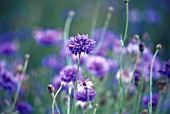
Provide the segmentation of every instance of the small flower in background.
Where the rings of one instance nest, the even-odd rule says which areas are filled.
[[[90,101],[94,101],[96,96],[96,92],[95,92],[93,83],[88,79],[90,78],[86,79],[83,79],[79,80],[77,89],[76,94],[76,98],[78,101],[87,102],[87,100]]]
[[[59,30],[51,29],[41,30],[37,29],[39,30],[35,30],[34,33],[34,37],[36,41],[40,44],[50,46],[57,44],[58,42],[62,40],[62,38],[63,32]]]
[[[166,76],[170,79],[170,60],[166,62],[164,62],[164,63],[162,67],[162,68],[159,69],[159,73]]]
[[[109,63],[108,62],[104,57],[100,56],[90,56],[87,60],[86,65],[89,71],[97,77],[103,77],[107,75],[109,71]]]
[[[143,14],[140,10],[136,9],[132,9],[130,10],[129,11],[129,22],[131,23],[138,24],[136,23],[141,23],[143,20]]]
[[[17,87],[18,81],[17,80],[11,72],[4,68],[0,69],[0,87],[1,87],[6,90],[13,91],[15,91]]]
[[[118,35],[113,32],[109,30],[107,30],[104,35],[104,41],[102,42],[102,46],[100,48],[99,52],[96,54],[105,56],[109,54],[109,48],[110,50],[113,46],[115,49],[118,45],[119,48],[119,45],[116,44],[119,42],[120,42],[119,37]],[[94,40],[98,43],[97,44],[99,43],[101,38],[101,34],[103,30],[104,29],[96,29],[93,36]],[[114,50],[117,51],[117,49]],[[120,46],[121,47],[121,44]]]
[[[70,66],[72,65],[68,66],[67,66],[63,68],[60,72],[60,76],[62,80],[63,81],[69,83],[70,82],[74,82],[72,83],[76,82],[76,77],[78,66],[76,65]],[[82,72],[83,72],[81,68],[79,68],[78,76],[79,80],[82,76]]]
[[[156,24],[160,22],[161,20],[161,16],[159,12],[155,9],[151,8],[147,9],[146,9],[144,13],[145,13],[145,17],[147,18],[145,18],[147,22],[151,23],[155,23]]]
[[[78,35],[74,37],[70,37],[69,42],[68,40],[67,46],[71,53],[75,55],[79,54],[79,55],[84,52],[84,53],[89,54],[91,54],[95,46],[95,42],[96,43],[93,39],[89,39],[88,35],[86,34],[85,36],[84,34],[82,35],[78,34]]]
[[[126,83],[130,83],[133,77],[133,72],[129,70],[124,70],[123,68],[122,73],[122,81]],[[120,79],[121,71],[119,70],[116,75],[116,79],[119,80]]]
[[[62,60],[59,58],[58,58],[56,54],[52,54],[45,56],[42,60],[42,66],[53,69],[53,70],[57,70],[62,68],[64,63],[62,65]],[[64,61],[63,60],[63,62],[64,62]]]
[[[130,41],[126,48],[127,53],[129,53],[133,55],[137,55],[139,53],[139,49],[138,42],[134,37],[131,41],[131,43]]]
[[[20,113],[21,114],[32,114],[32,110],[33,110],[32,106],[26,102],[23,102],[21,101],[16,104],[16,108]]]
[[[3,68],[5,68],[7,66],[7,62],[4,60],[0,60],[0,69]]]
[[[158,102],[159,96],[158,94],[153,94],[152,97],[152,106],[155,107],[156,107]],[[145,95],[142,99],[142,102],[145,107],[149,107],[148,106],[150,100],[150,96],[148,94],[146,97]]]
[[[13,54],[17,51],[18,47],[18,45],[16,43],[12,42],[8,42],[10,41],[2,43],[0,45],[0,54],[7,56],[9,56]]]

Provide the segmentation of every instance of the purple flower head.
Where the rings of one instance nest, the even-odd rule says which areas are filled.
[[[161,20],[161,16],[159,12],[156,10],[151,8],[146,10],[145,11],[145,16],[146,14],[145,18],[146,16],[146,21],[148,21],[150,23],[159,23]]]
[[[74,66],[67,66],[62,69],[60,73],[60,76],[62,80],[63,81],[68,83],[72,81],[74,83],[76,80],[77,68],[79,67],[77,65],[72,65]],[[82,76],[82,70],[83,69],[79,68],[78,77],[79,78],[83,77]]]
[[[0,54],[4,55],[9,56],[13,54],[17,51],[18,47],[18,45],[16,43],[12,42],[3,42],[5,43],[1,43],[0,46]]]
[[[67,46],[71,53],[75,55],[79,54],[79,55],[84,52],[84,53],[88,54],[92,53],[93,50],[95,46],[95,42],[96,43],[93,39],[89,39],[87,33],[85,36],[84,34],[82,35],[78,34],[77,36],[73,37],[70,38],[67,44]]]
[[[93,87],[94,87],[93,83],[88,79],[90,78],[86,79],[83,79],[79,80],[79,82],[77,88],[76,95],[76,99],[79,101],[86,102],[87,100],[92,101],[94,101],[96,96],[96,93]]]
[[[158,94],[153,94],[152,97],[152,106],[155,107],[156,107],[158,102],[159,96]],[[150,96],[148,95],[149,96],[145,96],[142,98],[142,102],[145,107],[148,107],[148,105],[150,101]]]
[[[43,31],[41,30],[37,30],[34,32],[34,36],[36,40],[39,44],[50,46],[57,44],[60,40],[61,42],[63,32],[59,30],[48,29]]]
[[[45,67],[50,68],[56,70],[57,69],[61,69],[63,65],[61,60],[58,59],[60,58],[57,58],[56,54],[51,54],[47,56],[42,59],[42,65]]]
[[[31,114],[33,109],[31,105],[25,102],[20,102],[22,101],[18,102],[16,105],[16,109],[21,113],[19,114]]]
[[[159,73],[166,76],[170,79],[170,60],[164,63],[162,68],[160,68]]]
[[[137,24],[135,23],[139,23],[143,21],[143,15],[141,11],[137,9],[133,9],[129,11],[129,22]]]
[[[18,81],[17,80],[12,73],[4,68],[1,68],[0,71],[0,85],[3,89],[12,91],[16,90]]]
[[[87,60],[86,64],[89,71],[93,74],[98,77],[103,77],[107,75],[109,71],[109,64],[105,58],[101,56],[90,56]]]

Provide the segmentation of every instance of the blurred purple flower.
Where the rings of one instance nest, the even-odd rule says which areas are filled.
[[[109,71],[109,64],[105,58],[101,56],[90,56],[87,60],[86,65],[89,71],[93,74],[98,77],[103,77],[107,75]]]
[[[0,46],[0,54],[4,55],[9,56],[13,54],[17,51],[18,47],[18,45],[16,43],[12,42],[3,42],[5,43],[1,43]]]
[[[63,33],[63,32],[59,30],[48,29],[46,30],[41,31],[43,30],[35,30],[34,32],[34,36],[36,40],[39,44],[50,46],[57,44],[60,40],[61,41]]]
[[[156,107],[158,102],[159,96],[158,94],[153,94],[152,97],[152,106],[155,107]],[[142,102],[145,107],[148,107],[148,105],[150,101],[150,96],[148,94],[146,97],[145,95],[142,99]]]
[[[131,43],[130,41],[126,48],[127,53],[129,53],[133,55],[137,55],[139,52],[139,45],[136,39],[134,37],[131,41]]]
[[[56,70],[61,69],[62,68],[64,63],[61,63],[65,61],[63,61],[58,58],[57,58],[56,54],[51,54],[47,56],[45,56],[42,60],[42,65],[45,67],[50,68]]]
[[[133,72],[129,70],[123,70],[122,73],[122,81],[126,83],[130,83],[133,77]],[[121,71],[119,70],[116,75],[116,79],[119,80],[121,75]]]
[[[4,68],[1,68],[0,71],[0,85],[3,89],[11,91],[15,91],[17,87],[18,81],[11,72]]]
[[[93,83],[88,79],[90,78],[86,79],[83,79],[79,80],[79,81],[76,93],[76,99],[79,101],[86,102],[87,100],[92,101],[94,101],[96,96],[96,93],[93,87],[94,87]],[[88,92],[88,97],[87,95]]]
[[[141,11],[137,9],[132,9],[130,10],[129,11],[129,22],[137,24],[135,23],[139,23],[143,21],[143,15]]]
[[[159,71],[159,73],[166,76],[170,79],[170,60],[166,62],[164,62],[163,66]]]
[[[58,90],[61,85],[62,80],[63,81],[60,76],[57,75],[53,77],[55,78],[52,79],[52,85],[54,86],[55,90]],[[64,89],[68,89],[68,84],[67,83],[61,88]]]
[[[78,35],[74,37],[70,37],[69,42],[68,40],[67,46],[71,53],[75,55],[80,54],[84,52],[84,53],[88,54],[92,53],[93,49],[94,49],[95,45],[96,42],[92,39],[90,39],[88,38],[88,34],[84,35],[84,34],[82,35],[78,34]]]
[[[19,114],[32,114],[32,110],[33,110],[32,106],[26,102],[20,102],[22,101],[18,102],[16,105],[16,109],[21,113]]]
[[[74,66],[67,66],[63,68],[60,72],[60,76],[62,80],[63,81],[68,82],[66,83],[73,82],[73,84],[76,80],[77,68],[79,67],[77,65],[72,65]],[[82,76],[82,70],[83,69],[79,68],[78,77],[79,78],[83,77]]]
[[[151,9],[146,9],[145,12],[146,21],[148,21],[150,23],[159,23],[161,20],[161,16],[159,12],[155,9],[149,8]]]
[[[115,53],[120,52],[121,48],[121,43],[119,39],[119,36],[113,32],[109,30],[107,30],[104,35],[104,40],[101,47],[100,48],[99,52],[97,54],[105,56],[108,55],[110,50],[108,50],[113,48],[113,50]],[[93,38],[95,39],[97,43],[100,42],[101,34],[103,30],[104,29],[98,29],[96,30],[95,30]]]

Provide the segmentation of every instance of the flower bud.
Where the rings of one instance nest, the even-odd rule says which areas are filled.
[[[25,54],[25,59],[29,59],[30,57],[30,55],[29,54]]]
[[[49,92],[49,93],[53,93],[55,90],[55,89],[52,84],[48,84],[47,88]]]
[[[114,8],[111,6],[109,6],[108,9],[108,11],[112,12],[113,10],[114,12]]]
[[[139,74],[135,74],[134,76],[134,80],[135,86],[138,86],[140,82],[140,75]]]
[[[75,15],[75,11],[71,10],[68,12],[69,16],[74,16]]]
[[[124,3],[128,3],[130,1],[128,0],[124,0]]]
[[[158,49],[156,50],[160,50],[162,48],[161,44],[157,44],[156,48]]]
[[[139,44],[139,51],[142,53],[144,50],[144,44],[145,43],[141,42]]]

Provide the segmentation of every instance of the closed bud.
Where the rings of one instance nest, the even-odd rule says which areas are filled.
[[[144,44],[145,43],[141,42],[139,44],[139,51],[142,53],[144,50]]]
[[[143,109],[142,114],[148,114],[148,110],[147,109]]]
[[[136,41],[139,41],[139,35],[136,34],[133,36]]]
[[[22,73],[23,67],[21,64],[18,64],[16,69],[17,71],[17,73]]]
[[[29,54],[25,54],[25,59],[29,59],[30,57],[30,55]]]
[[[112,12],[113,10],[114,12],[114,8],[111,6],[109,6],[108,9],[108,11]]]
[[[134,80],[135,86],[138,86],[140,82],[140,75],[139,74],[135,74],[134,76]]]
[[[159,44],[156,46],[157,50],[160,50],[162,48],[161,44]]]
[[[128,0],[124,0],[124,3],[128,3],[130,1]]]
[[[55,90],[55,89],[52,84],[48,84],[47,88],[49,93],[53,93]]]
[[[70,10],[68,14],[70,15],[68,16],[74,16],[75,15],[75,11],[71,10]]]

